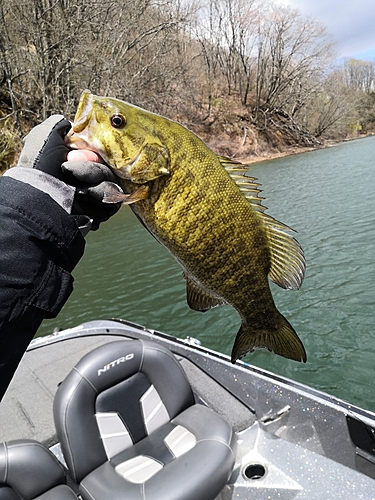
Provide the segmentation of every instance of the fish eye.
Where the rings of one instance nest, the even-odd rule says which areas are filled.
[[[126,120],[124,116],[120,114],[116,114],[112,116],[110,120],[113,127],[116,128],[121,128],[126,124]]]

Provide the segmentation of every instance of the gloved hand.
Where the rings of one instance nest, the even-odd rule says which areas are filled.
[[[23,148],[17,166],[8,170],[4,175],[10,176],[20,181],[25,182],[48,194],[70,214],[74,217],[84,236],[90,229],[96,230],[101,223],[117,212],[121,205],[120,203],[112,204],[102,203],[108,191],[117,191],[121,192],[121,188],[115,183],[116,177],[107,166],[99,163],[87,161],[66,161],[69,150],[64,141],[66,135],[72,126],[62,115],[53,115],[37,126],[33,128],[25,138]]]

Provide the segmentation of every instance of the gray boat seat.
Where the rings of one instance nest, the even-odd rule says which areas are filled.
[[[29,439],[4,442],[0,444],[0,500],[77,500],[75,493],[65,484],[66,478],[64,470],[53,454],[40,443]]]
[[[84,500],[114,500],[128,498],[134,500],[213,500],[218,495],[230,476],[235,460],[236,438],[231,426],[220,416],[202,404],[196,404],[190,385],[183,370],[175,356],[167,349],[153,342],[137,340],[120,340],[99,347],[83,357],[59,386],[54,402],[54,416],[57,434],[68,467],[76,482],[80,484],[80,491]]]

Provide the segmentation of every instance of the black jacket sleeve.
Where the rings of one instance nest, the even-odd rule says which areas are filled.
[[[8,177],[0,177],[0,399],[1,399],[26,349],[44,318],[55,317],[63,306],[73,289],[73,278],[71,272],[83,254],[85,241],[73,217],[69,214],[47,194],[27,184]]]

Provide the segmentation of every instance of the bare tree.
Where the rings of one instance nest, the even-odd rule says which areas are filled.
[[[280,109],[292,117],[296,117],[299,110],[305,106],[310,98],[316,92],[323,73],[326,69],[332,57],[332,43],[324,27],[315,21],[303,17],[296,9],[271,5],[259,25],[258,40],[258,67],[256,91],[256,102],[255,115],[257,120],[261,111],[264,116],[276,109]]]
[[[34,0],[20,3],[9,0],[2,0],[3,13],[6,9],[3,27],[8,36],[7,40],[9,57],[8,62],[14,79],[13,92],[19,110],[31,120],[34,113],[37,121],[55,111],[66,112],[73,104],[75,90],[71,76],[73,72],[74,56],[78,41],[82,35],[84,28],[83,20],[88,16],[89,6],[86,1],[76,2],[72,0]]]
[[[19,118],[19,111],[14,87],[15,83],[22,75],[14,65],[13,61],[15,49],[13,42],[11,38],[6,20],[9,15],[9,9],[7,5],[5,5],[3,0],[0,0],[0,22],[3,28],[0,34],[0,63],[3,74],[3,81],[6,83],[7,91],[9,98],[11,110],[17,130],[19,135],[22,136],[22,127]]]
[[[309,103],[304,110],[303,123],[317,138],[328,132],[330,136],[339,135],[341,132],[345,134],[348,121],[353,119],[354,108],[351,94],[345,85],[342,71],[336,67],[321,83],[320,90],[313,99]]]
[[[219,89],[215,92],[219,95],[225,83],[225,94],[230,95],[239,93],[242,103],[246,104],[252,85],[252,80],[255,80],[255,57],[254,48],[256,28],[261,4],[256,0],[210,0],[201,11],[199,19],[199,27],[196,32],[197,37],[202,45],[204,60],[206,65],[207,75],[210,82],[209,87]]]
[[[365,61],[351,58],[353,59],[347,59],[344,64],[344,69],[345,83],[348,88],[355,91],[361,91],[369,94],[375,90],[375,63],[370,61]]]
[[[254,126],[264,134],[276,130],[295,143],[314,144],[314,136],[320,136],[344,121],[357,119],[352,112],[353,108],[365,115],[369,124],[373,115],[365,110],[374,89],[374,63],[348,60],[340,71],[340,85],[333,84],[339,75],[330,71],[329,63],[332,58],[332,44],[326,29],[316,22],[303,16],[296,10],[278,5],[272,0],[210,0],[198,9],[194,2],[182,0],[30,0],[23,2],[0,0],[0,20],[2,24],[0,35],[0,85],[3,114],[12,116],[20,135],[28,127],[52,113],[60,112],[72,118],[81,91],[88,87],[95,93],[117,96],[154,111],[192,122],[199,117],[209,127],[220,115],[234,114],[231,118],[242,122],[235,130],[243,131],[245,141],[248,128]]]
[[[134,100],[141,104],[147,101],[147,96],[166,88],[178,65],[178,57],[169,57],[172,52],[177,53],[181,28],[186,24],[191,7],[179,4],[179,0],[98,0],[94,2],[86,0],[31,0],[27,2],[17,3],[12,0],[1,0],[1,14],[5,30],[0,39],[0,52],[3,71],[11,87],[14,105],[31,119],[29,109],[36,113],[36,121],[54,112],[60,112],[71,115],[76,105],[80,92],[87,87],[101,94],[113,94]],[[164,66],[166,61],[173,62],[173,68]]]

